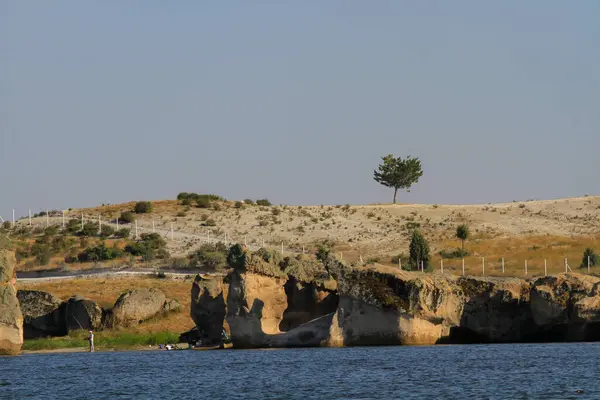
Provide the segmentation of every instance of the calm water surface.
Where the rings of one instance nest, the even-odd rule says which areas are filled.
[[[53,354],[33,354],[16,357],[0,357],[0,399],[276,399],[600,399],[600,344],[568,344],[475,345],[418,347],[372,347],[368,348],[192,351],[158,352],[124,352]],[[583,394],[576,394],[577,389],[585,390]]]

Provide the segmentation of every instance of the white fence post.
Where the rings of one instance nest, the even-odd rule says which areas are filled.
[[[482,276],[485,276],[485,257],[482,257]]]
[[[283,256],[284,252],[284,244],[282,240],[281,245],[281,253]]]
[[[444,271],[443,259],[439,260],[441,261],[441,272],[443,275]]]
[[[46,227],[49,227],[49,213],[47,208],[46,211]]]
[[[548,275],[547,274],[547,261],[545,258],[544,263],[544,276]]]
[[[12,226],[14,229],[15,225],[15,209],[12,209]]]
[[[32,224],[32,216],[31,209],[29,209],[29,225],[31,228]]]
[[[99,231],[100,236],[102,232],[102,226],[101,215],[98,215]]]
[[[398,259],[398,265],[400,270],[402,270],[402,265],[401,256],[399,256]],[[362,262],[362,256],[361,258],[361,264]]]
[[[135,238],[137,241],[138,235],[138,227],[137,218],[135,221]]]
[[[504,258],[502,258],[502,271],[503,275],[505,271],[505,267]]]
[[[117,230],[119,230],[119,219],[117,216],[116,221]]]
[[[525,276],[527,276],[528,270],[527,272],[528,267],[527,269],[528,265],[528,261],[526,259],[525,261]]]
[[[463,257],[462,262],[462,274],[464,277],[465,273],[465,261]]]
[[[83,232],[84,228],[84,216],[82,212],[81,217],[81,229]]]
[[[424,272],[424,263],[425,262],[421,261],[421,272]]]
[[[565,258],[565,273],[569,272],[568,271],[568,260],[569,259]]]
[[[65,226],[65,212],[66,211],[62,210],[62,227],[64,230]]]
[[[155,222],[153,218],[152,221],[152,232],[155,233]]]
[[[589,255],[587,258],[587,268],[588,274],[590,273],[591,259],[591,258]]]

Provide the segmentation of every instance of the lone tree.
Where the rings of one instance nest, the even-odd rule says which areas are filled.
[[[383,185],[394,189],[393,203],[396,203],[396,198],[398,189],[405,189],[409,190],[412,185],[416,183],[423,174],[420,160],[410,155],[404,159],[400,157],[395,158],[392,154],[382,157],[383,163],[379,165],[378,170],[374,170],[374,180]]]
[[[422,261],[424,269],[428,267],[430,260],[430,253],[429,246],[426,240],[418,229],[415,229],[412,234],[409,250],[410,258],[410,263],[414,269],[419,269]]]
[[[464,224],[462,224],[457,227],[456,232],[456,237],[460,240],[462,241],[462,252],[464,255],[464,245],[466,240],[468,240],[470,233],[468,225]]]

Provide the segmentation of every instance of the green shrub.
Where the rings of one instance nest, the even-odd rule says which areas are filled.
[[[133,223],[135,220],[135,215],[131,212],[127,212],[129,211],[121,213],[121,214],[119,218],[119,221],[125,223]]]
[[[182,192],[177,195],[177,200],[181,201],[185,200],[189,200],[190,198],[190,193],[184,192]]]
[[[9,230],[12,226],[11,222],[9,221],[4,221],[2,225],[2,229],[7,230]]]
[[[84,224],[83,228],[80,233],[82,236],[93,237],[98,235],[99,231],[99,224],[94,222],[89,221],[85,223]]]
[[[439,252],[440,256],[445,259],[457,259],[463,258],[469,256],[469,252],[460,248],[456,248],[456,249],[449,250],[443,249]]]
[[[125,247],[125,252],[135,256],[141,256],[145,261],[156,259],[154,258],[163,259],[170,257],[166,247],[166,241],[157,233],[145,233],[140,236],[140,241],[130,244]]]
[[[245,198],[244,203],[250,205],[254,205],[254,201],[250,199],[246,199]]]
[[[208,218],[210,219],[207,219],[204,223],[205,226],[213,227],[216,226],[216,221],[214,219]]]
[[[266,199],[262,199],[256,200],[256,204],[260,206],[271,206],[272,204],[269,200],[265,198]]]
[[[99,236],[103,238],[107,238],[115,234],[115,230],[112,226],[108,225],[103,225],[100,233]]]
[[[197,199],[196,200],[196,206],[199,208],[210,208],[211,206],[211,200],[206,197],[201,197]]]
[[[106,247],[105,242],[98,245],[87,249],[86,249],[78,255],[78,261],[83,262],[94,262],[112,260],[123,256],[124,255],[123,251],[116,247]]]
[[[600,260],[600,256],[591,248],[586,248],[583,255],[582,260],[580,267],[583,268],[587,268],[588,264],[588,257],[589,259],[589,265],[592,266],[596,266]]]
[[[329,246],[325,243],[322,243],[317,246],[316,257],[319,261],[324,262],[329,256],[331,252],[331,247]]]
[[[227,256],[227,261],[228,265],[237,270],[242,271],[245,269],[246,254],[242,246],[238,244],[234,244],[229,250]]]
[[[49,247],[44,247],[44,249],[39,252],[35,255],[35,260],[37,264],[37,265],[42,266],[48,265],[52,256],[52,253]]]
[[[188,198],[186,198],[181,201],[182,206],[183,205],[186,206],[190,206],[192,203],[192,199]]]
[[[203,245],[188,257],[190,267],[198,267],[213,272],[225,269],[227,266],[227,258],[228,250],[226,246],[221,243],[215,244],[205,244]]]
[[[409,248],[410,256],[410,263],[413,269],[420,269],[421,265],[422,261],[424,268],[428,268],[430,260],[430,253],[429,246],[426,240],[418,229],[415,229],[412,234],[412,236]]]
[[[67,232],[73,234],[77,232],[81,229],[81,221],[77,219],[70,219],[67,223],[66,228]]]
[[[236,201],[234,205],[235,208],[239,209],[243,208],[243,203],[239,201]]]
[[[134,212],[137,214],[141,214],[148,213],[152,212],[152,203],[148,201],[140,201],[135,204],[134,208]]]
[[[114,235],[115,235],[116,238],[128,239],[130,236],[131,230],[128,228],[120,228],[120,229],[116,231]]]

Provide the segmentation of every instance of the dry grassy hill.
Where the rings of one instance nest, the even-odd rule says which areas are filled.
[[[152,201],[153,209],[150,214],[136,214],[139,232],[150,232],[153,226],[169,239],[172,226],[175,240],[169,240],[169,249],[174,256],[183,256],[198,247],[206,237],[232,240],[250,245],[280,248],[283,241],[285,251],[312,251],[317,243],[326,240],[333,244],[336,252],[345,260],[369,260],[385,264],[390,262],[391,256],[407,252],[412,228],[419,227],[429,242],[432,251],[434,265],[439,265],[440,250],[457,248],[461,243],[455,238],[456,226],[464,223],[470,226],[471,238],[466,245],[470,253],[466,260],[467,268],[480,268],[481,257],[486,257],[491,272],[500,267],[500,258],[505,258],[506,269],[522,270],[525,260],[529,260],[529,268],[533,271],[543,267],[543,260],[547,259],[551,268],[564,271],[564,258],[569,257],[571,266],[579,266],[584,248],[592,246],[600,251],[600,197],[584,197],[554,200],[480,205],[425,205],[409,204],[310,206],[260,206],[231,201],[214,201],[209,208],[200,208],[173,200]],[[100,214],[104,221],[114,220],[123,212],[133,210],[134,202],[68,211],[67,218],[79,218],[82,214],[95,220]],[[458,269],[458,260],[446,260],[446,269]],[[43,223],[45,217],[40,217],[38,223]]]
[[[539,258],[560,258],[562,265],[564,256],[580,258],[584,248],[588,246],[600,247],[598,242],[600,231],[600,197],[583,197],[555,200],[479,205],[415,205],[411,204],[354,206],[348,205],[324,206],[261,206],[227,202],[214,202],[213,207],[206,209],[182,205],[176,200],[154,201],[152,213],[138,215],[138,226],[149,228],[154,220],[155,228],[169,230],[172,225],[175,232],[214,237],[225,237],[250,244],[278,247],[283,241],[285,249],[300,251],[304,245],[307,251],[319,241],[327,240],[335,244],[336,252],[342,252],[343,259],[376,258],[385,263],[393,255],[408,251],[409,237],[412,228],[419,227],[429,241],[434,255],[443,249],[458,247],[459,243],[454,237],[456,226],[466,222],[470,227],[473,238],[466,244],[473,257],[487,256],[491,263],[504,256],[509,263],[531,259],[534,267]],[[101,215],[106,219],[117,218],[120,213],[132,209],[135,203],[120,204],[72,211],[74,215]],[[197,246],[202,241],[181,236],[170,245],[175,254],[184,254]]]

